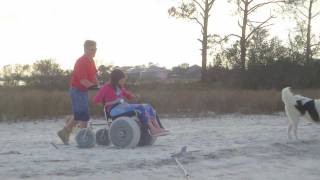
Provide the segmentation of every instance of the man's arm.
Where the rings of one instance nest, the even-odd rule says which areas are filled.
[[[81,78],[80,83],[87,88],[91,87],[92,86],[97,85],[93,83],[86,79],[82,79]]]

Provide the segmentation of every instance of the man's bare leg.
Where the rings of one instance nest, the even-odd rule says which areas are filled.
[[[62,140],[65,145],[68,145],[69,143],[69,138],[73,128],[77,123],[72,116],[68,116],[70,117],[67,117],[66,124],[64,128],[62,130],[58,131],[57,135],[58,135],[61,140]]]
[[[86,121],[79,121],[79,125],[81,129],[83,128],[87,128],[88,124],[88,122]]]
[[[68,119],[66,123],[65,127],[68,131],[72,131],[72,129],[76,126],[77,122],[78,121],[75,121],[73,117],[72,117]]]

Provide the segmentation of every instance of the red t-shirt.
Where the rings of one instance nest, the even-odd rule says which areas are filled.
[[[76,88],[80,89],[82,91],[87,91],[87,88],[80,83],[80,80],[85,79],[86,79],[95,84],[97,84],[97,80],[96,77],[97,71],[94,60],[89,58],[88,57],[84,55],[78,59],[74,67],[70,82],[70,86]]]

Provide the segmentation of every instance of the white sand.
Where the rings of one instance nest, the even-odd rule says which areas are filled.
[[[171,157],[172,153],[179,151],[183,146],[187,146],[188,153],[180,159],[185,168],[191,175],[190,179],[199,180],[205,179],[210,180],[220,179],[229,180],[287,180],[320,180],[320,126],[301,121],[299,128],[300,141],[287,141],[287,123],[286,118],[283,114],[277,115],[255,115],[247,116],[234,114],[205,118],[177,118],[163,119],[163,124],[173,133],[168,136],[159,138],[153,146],[130,149],[117,149],[112,146],[105,147],[99,146],[89,149],[81,149],[77,148],[73,138],[70,146],[63,145],[56,136],[56,131],[63,126],[64,120],[52,121],[47,120],[40,122],[0,123],[0,179],[50,179],[54,180],[69,179],[79,180],[84,179],[101,179],[122,180],[135,179],[140,180],[155,179],[186,179],[183,172]],[[57,143],[58,149],[53,146],[51,142]],[[102,127],[95,127],[96,130]]]

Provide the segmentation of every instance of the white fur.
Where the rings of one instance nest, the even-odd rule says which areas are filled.
[[[305,102],[311,100],[310,98],[299,95],[295,95],[291,92],[290,87],[285,87],[287,88],[282,89],[282,101],[284,102],[285,106],[285,111],[287,116],[289,120],[288,133],[288,138],[291,139],[292,139],[291,133],[293,129],[293,131],[295,139],[298,139],[297,131],[298,129],[298,123],[300,118],[303,118],[309,121],[314,122],[307,111],[303,116],[296,108],[295,105],[297,104],[297,100],[302,100],[300,101]],[[320,100],[316,99],[318,100],[315,100],[315,107],[319,115],[320,115]]]

